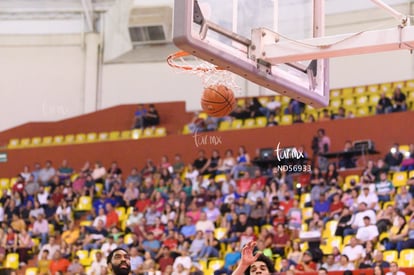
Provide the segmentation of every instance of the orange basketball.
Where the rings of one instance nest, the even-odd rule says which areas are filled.
[[[227,115],[232,112],[232,111],[236,105],[236,100],[233,91],[227,87],[223,85],[214,85],[206,88],[203,93],[201,100],[201,106],[204,112],[213,117],[222,117]]]

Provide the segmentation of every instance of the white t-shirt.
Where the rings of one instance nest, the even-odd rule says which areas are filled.
[[[363,242],[371,241],[372,240],[379,235],[378,229],[376,225],[370,225],[366,227],[362,227],[358,229],[356,236],[357,239]]]
[[[371,193],[371,192],[366,196],[362,193],[358,196],[357,200],[358,204],[359,204],[363,202],[367,204],[368,208],[371,208],[377,210],[379,209],[378,200],[378,195],[377,197],[376,193]],[[374,207],[371,207],[372,204],[374,204]]]
[[[376,216],[374,211],[369,209],[362,212],[359,212],[355,214],[354,219],[352,223],[352,225],[356,225],[359,229],[360,228],[365,226],[363,218],[366,216],[367,216],[370,218],[371,224],[376,224]]]
[[[176,270],[178,265],[178,264],[182,264],[185,269],[190,269],[192,265],[192,261],[190,257],[191,256],[178,256],[174,261],[173,265],[173,269]]]
[[[342,254],[346,255],[348,258],[350,262],[352,262],[358,259],[365,257],[365,252],[364,248],[360,245],[356,245],[355,247],[351,247],[350,244],[343,249]]]

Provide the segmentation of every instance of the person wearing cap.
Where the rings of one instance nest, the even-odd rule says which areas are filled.
[[[131,265],[129,252],[122,248],[118,247],[111,251],[107,257],[107,264],[108,270],[111,274],[118,275],[128,275],[131,271]]]
[[[263,275],[269,275],[275,272],[274,264],[272,260],[265,256],[260,252],[255,250],[256,243],[257,242],[253,241],[246,244],[243,248],[241,254],[241,259],[238,265],[232,274],[233,275],[251,275],[259,273]]]

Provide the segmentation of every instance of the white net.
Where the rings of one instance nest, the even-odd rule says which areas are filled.
[[[217,66],[206,61],[191,55],[185,52],[178,52],[171,55],[167,58],[167,63],[179,73],[187,73],[195,75],[201,78],[204,88],[216,85],[224,85],[231,89],[234,92],[239,91],[240,88],[235,81],[235,75],[231,72],[218,67]]]

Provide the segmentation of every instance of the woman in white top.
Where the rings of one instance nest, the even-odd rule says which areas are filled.
[[[222,159],[219,167],[218,170],[223,173],[231,172],[233,168],[236,164],[237,163],[235,158],[234,157],[233,152],[230,148],[225,151],[225,155]]]

